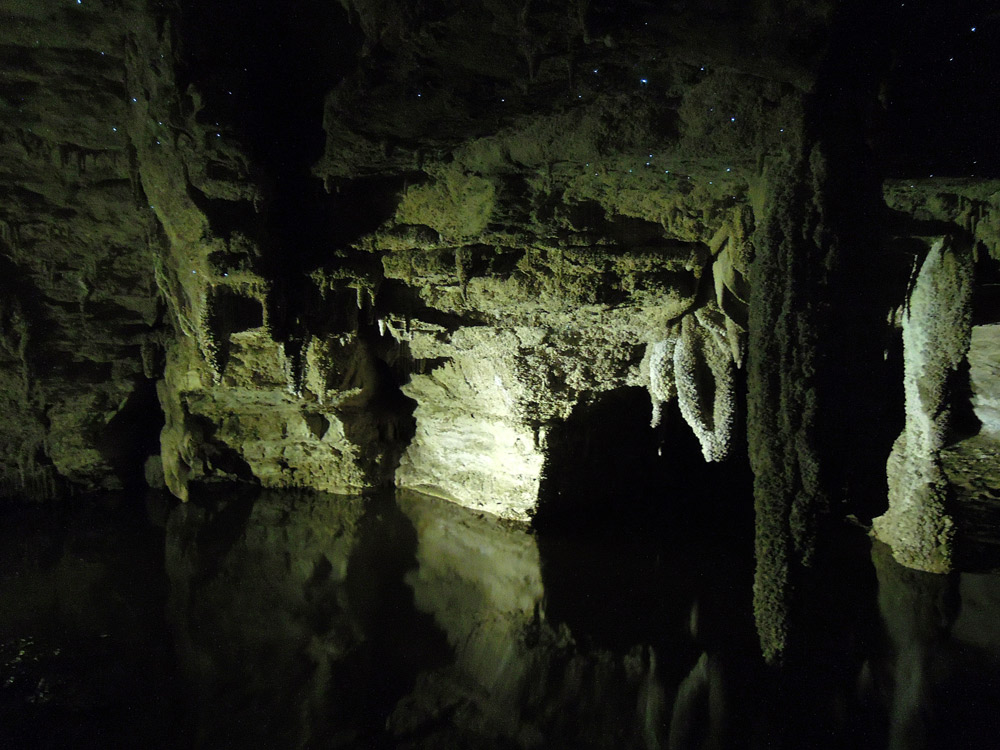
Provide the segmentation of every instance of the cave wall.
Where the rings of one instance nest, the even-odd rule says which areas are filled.
[[[484,3],[493,22],[476,37],[492,51],[488,58],[468,48],[472,8],[443,19],[418,18],[404,35],[392,21],[401,7],[355,5],[361,27],[381,29],[360,72],[343,80],[327,99],[327,147],[315,170],[332,189],[358,177],[393,175],[400,185],[394,214],[354,246],[380,256],[384,275],[377,300],[388,309],[383,330],[405,343],[411,357],[441,364],[412,373],[402,391],[415,400],[416,435],[403,456],[396,482],[514,518],[529,518],[537,506],[550,431],[603,393],[635,385],[649,388],[655,416],[674,396],[709,460],[727,457],[735,409],[735,369],[743,363],[754,213],[748,195],[760,179],[759,158],[782,152],[802,126],[800,83],[808,65],[788,60],[771,79],[761,78],[754,62],[737,63],[726,39],[737,19],[715,18],[722,24],[713,43],[695,55],[670,22],[704,23],[692,14],[663,11],[632,17],[562,17],[551,10]],[[611,23],[600,36],[589,26]],[[761,39],[760,43],[781,48],[781,40]],[[679,49],[657,42],[665,34]]]
[[[159,343],[167,335],[153,274],[159,226],[140,185],[135,152],[128,131],[131,103],[126,92],[127,11],[117,4],[40,2],[5,4],[0,31],[3,60],[0,104],[0,280],[3,288],[0,317],[0,389],[3,417],[0,427],[0,494],[47,498],[66,491],[120,488],[134,480],[148,454],[156,452],[155,430],[145,412],[156,408],[149,384],[157,375]]]
[[[53,0],[5,8],[0,219],[0,386],[6,417],[0,425],[2,495],[37,498],[150,484],[185,500],[201,484],[236,482],[354,494],[406,486],[523,523],[539,513],[553,464],[572,472],[566,446],[587,444],[565,434],[609,397],[647,390],[652,439],[677,432],[664,418],[683,419],[703,457],[737,480],[752,465],[758,529],[758,618],[766,653],[778,655],[799,602],[788,595],[824,555],[825,529],[849,512],[870,519],[906,565],[946,570],[965,552],[904,539],[914,516],[904,501],[921,487],[936,498],[924,527],[972,530],[983,517],[979,501],[995,489],[997,275],[999,186],[967,167],[934,120],[891,141],[915,95],[899,68],[941,50],[919,51],[908,34],[927,34],[937,16],[857,3],[733,3],[478,2],[424,7],[391,0],[304,5],[293,14],[265,4]],[[969,309],[925,346],[957,336],[947,375],[934,374],[935,404],[917,405],[922,268],[942,244],[967,254]],[[891,441],[948,412],[955,424],[934,430],[933,473],[918,480]],[[944,292],[942,310],[960,302]]]

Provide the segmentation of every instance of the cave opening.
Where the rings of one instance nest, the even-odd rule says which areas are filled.
[[[146,489],[145,462],[152,456],[160,456],[160,433],[165,423],[165,418],[156,391],[156,380],[145,379],[137,382],[123,405],[101,430],[96,445],[104,460],[111,466],[127,493]]]
[[[696,436],[685,422],[675,400],[664,407],[663,419],[655,429],[650,424],[651,401],[647,389],[627,387],[604,393],[577,405],[568,419],[548,431],[548,448],[534,526],[547,531],[564,530],[633,534],[639,529],[655,534],[683,534],[699,526],[748,534],[753,522],[752,482],[742,425],[737,427],[732,454],[722,462],[706,462]]]

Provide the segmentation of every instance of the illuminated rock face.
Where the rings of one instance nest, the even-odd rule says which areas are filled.
[[[880,494],[887,459],[895,499],[879,533],[924,523],[903,489],[956,481],[927,471],[943,437],[917,419],[969,397],[960,392],[921,407],[917,354],[899,356],[888,314],[907,299],[911,260],[935,256],[919,237],[948,234],[975,253],[978,280],[963,287],[983,327],[998,321],[987,303],[1000,256],[1000,185],[980,178],[883,179],[875,165],[906,175],[918,162],[876,129],[901,69],[891,56],[917,54],[886,30],[909,26],[867,3],[715,3],[571,2],[563,13],[546,4],[483,0],[430,9],[399,1],[283,4],[98,2],[13,3],[0,34],[14,61],[0,88],[0,189],[0,495],[37,497],[153,484],[184,500],[200,483],[233,482],[362,494],[393,486],[414,488],[509,519],[526,521],[539,511],[559,444],[570,454],[572,416],[646,389],[653,425],[646,449],[682,433],[725,472],[752,463],[758,521],[759,599],[773,604],[776,643],[795,576],[806,574],[843,495]],[[986,327],[970,357],[974,399],[986,438],[998,432]],[[936,325],[954,368],[964,369],[964,317],[945,305]],[[907,426],[896,450],[893,405],[905,393]],[[924,539],[908,565],[933,555]],[[928,326],[908,317],[907,341]]]
[[[625,387],[647,387],[657,410],[676,383],[681,411],[712,461],[731,450],[736,367],[742,366],[753,214],[748,198],[761,155],[782,153],[801,129],[801,85],[816,62],[806,54],[763,77],[757,63],[742,63],[724,40],[697,46],[703,61],[689,62],[693,41],[678,37],[668,58],[648,51],[646,41],[671,32],[674,9],[637,32],[626,19],[576,12],[571,22],[494,3],[488,37],[471,43],[466,9],[436,27],[449,44],[418,45],[403,29],[433,23],[402,4],[352,3],[349,15],[312,7],[298,26],[280,13],[242,16],[246,38],[317,34],[344,38],[346,55],[254,56],[211,31],[215,10],[186,5],[177,15],[137,0],[107,11],[52,2],[18,10],[4,34],[31,54],[36,71],[22,70],[24,110],[40,121],[10,120],[21,190],[39,192],[47,201],[10,200],[4,251],[24,292],[4,308],[5,389],[11,409],[3,483],[8,493],[51,494],[60,480],[82,489],[120,486],[116,462],[150,460],[146,478],[186,500],[192,482],[235,481],[360,493],[393,484],[416,487],[510,518],[527,519],[536,507],[548,452],[546,436],[580,406]],[[95,74],[73,97],[42,94],[41,76],[82,87],[64,71],[71,62]],[[769,49],[789,42],[763,17],[733,21]],[[424,73],[397,66],[383,83],[363,83],[385,61],[416,54]],[[630,78],[607,44],[608,33],[637,55]],[[654,353],[675,331],[681,340],[668,374]],[[556,30],[582,47],[577,51],[542,52]],[[117,457],[123,437],[141,429],[148,447]],[[47,367],[70,350],[87,377]],[[164,424],[129,415],[148,411],[155,385]],[[822,30],[827,11],[819,8],[799,23]],[[70,230],[51,236],[60,211],[72,211]],[[44,309],[23,309],[34,288],[43,291]],[[55,333],[38,336],[41,319],[56,321]],[[568,101],[564,69],[575,69]],[[766,100],[766,117],[751,114]]]
[[[130,104],[121,85],[125,67],[123,13],[106,19],[100,7],[44,2],[12,4],[4,8],[0,42],[8,53],[0,91],[0,163],[0,413],[0,494],[44,498],[71,488],[106,489],[121,487],[144,459],[152,447],[134,434],[142,414],[156,407],[149,379],[155,377],[156,328],[161,316],[153,278],[156,224],[139,186],[127,126]]]
[[[970,342],[970,350],[968,356],[975,414],[982,424],[982,432],[995,439],[1000,438],[1000,383],[997,378],[1000,368],[1000,325],[980,325],[972,328]]]
[[[906,565],[931,572],[945,572],[951,569],[955,526],[946,507],[948,488],[941,462],[941,452],[952,436],[952,391],[958,370],[965,363],[970,344],[973,258],[969,249],[940,238],[932,246],[923,262],[903,314],[904,380],[906,426],[894,446],[888,462],[889,511],[874,521],[874,530],[878,537],[890,545],[897,560]]]

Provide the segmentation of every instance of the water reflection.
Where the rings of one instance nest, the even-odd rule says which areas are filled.
[[[193,725],[185,728],[194,747],[352,747],[382,734],[385,719],[397,701],[412,690],[417,675],[447,657],[446,643],[430,617],[417,611],[403,575],[414,566],[415,531],[391,501],[314,495],[263,494],[233,499],[220,507],[178,506],[168,522],[166,566],[171,585],[168,612],[181,665],[191,687]]]
[[[156,533],[73,519],[60,534],[17,526],[1,533],[0,610],[0,747],[76,747],[263,748],[633,748],[645,750],[846,747],[928,749],[988,744],[1000,729],[994,710],[1000,701],[1000,585],[995,575],[934,576],[899,567],[884,548],[858,533],[809,600],[814,604],[798,635],[799,659],[779,670],[764,667],[755,641],[751,608],[752,561],[747,540],[718,528],[556,534],[533,534],[441,501],[413,494],[365,499],[258,491],[174,507],[165,529],[165,558],[147,551]]]
[[[996,576],[970,574],[934,575],[898,566],[886,545],[874,543],[871,556],[878,576],[878,603],[888,648],[873,656],[871,678],[867,688],[873,700],[886,709],[887,747],[894,750],[991,745],[1000,728],[995,708],[1000,704],[1000,601],[1000,587]]]

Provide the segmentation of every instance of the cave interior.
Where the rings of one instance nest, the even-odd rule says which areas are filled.
[[[961,659],[1000,645],[984,614],[1000,597],[989,583],[1000,566],[1000,20],[989,0],[676,0],[301,0],[4,0],[0,8],[0,512],[38,548],[9,535],[0,590],[20,600],[0,629],[5,660],[40,596],[94,583],[56,558],[111,555],[86,528],[128,537],[120,552],[168,573],[147,591],[115,565],[112,578],[140,602],[164,600],[183,668],[144,664],[143,670],[182,669],[218,698],[249,673],[239,659],[315,689],[261,736],[236,726],[190,725],[176,745],[347,746],[374,731],[386,747],[481,746],[584,746],[557,716],[620,711],[611,684],[647,707],[627,738],[593,718],[591,747],[717,747],[737,724],[793,748],[856,740],[899,747],[956,746],[955,725],[936,727],[901,696],[913,685],[943,633],[962,633]],[[806,717],[835,701],[821,674],[836,684],[894,682],[889,731],[864,707],[853,723],[733,719],[727,731],[714,712],[719,694],[767,683],[770,697]],[[327,650],[306,670],[263,636],[264,624],[235,634],[211,610],[250,606],[219,580],[260,593],[257,605],[303,612]],[[579,670],[595,682],[589,697],[538,698],[542,676]],[[915,661],[880,665],[843,634],[872,630]],[[283,565],[273,545],[296,544],[287,599],[264,587]],[[348,688],[391,661],[406,666],[363,700]],[[520,673],[489,671],[499,645],[510,642]],[[966,695],[990,682],[986,675],[934,687]],[[211,657],[200,626],[231,645]],[[516,692],[528,696],[516,722],[503,711]],[[688,708],[704,698],[709,712],[697,731]],[[772,676],[790,674],[812,704]],[[475,681],[496,704],[460,692]],[[686,657],[662,655],[687,637]],[[13,585],[30,568],[38,587]],[[461,581],[452,595],[433,576]]]

